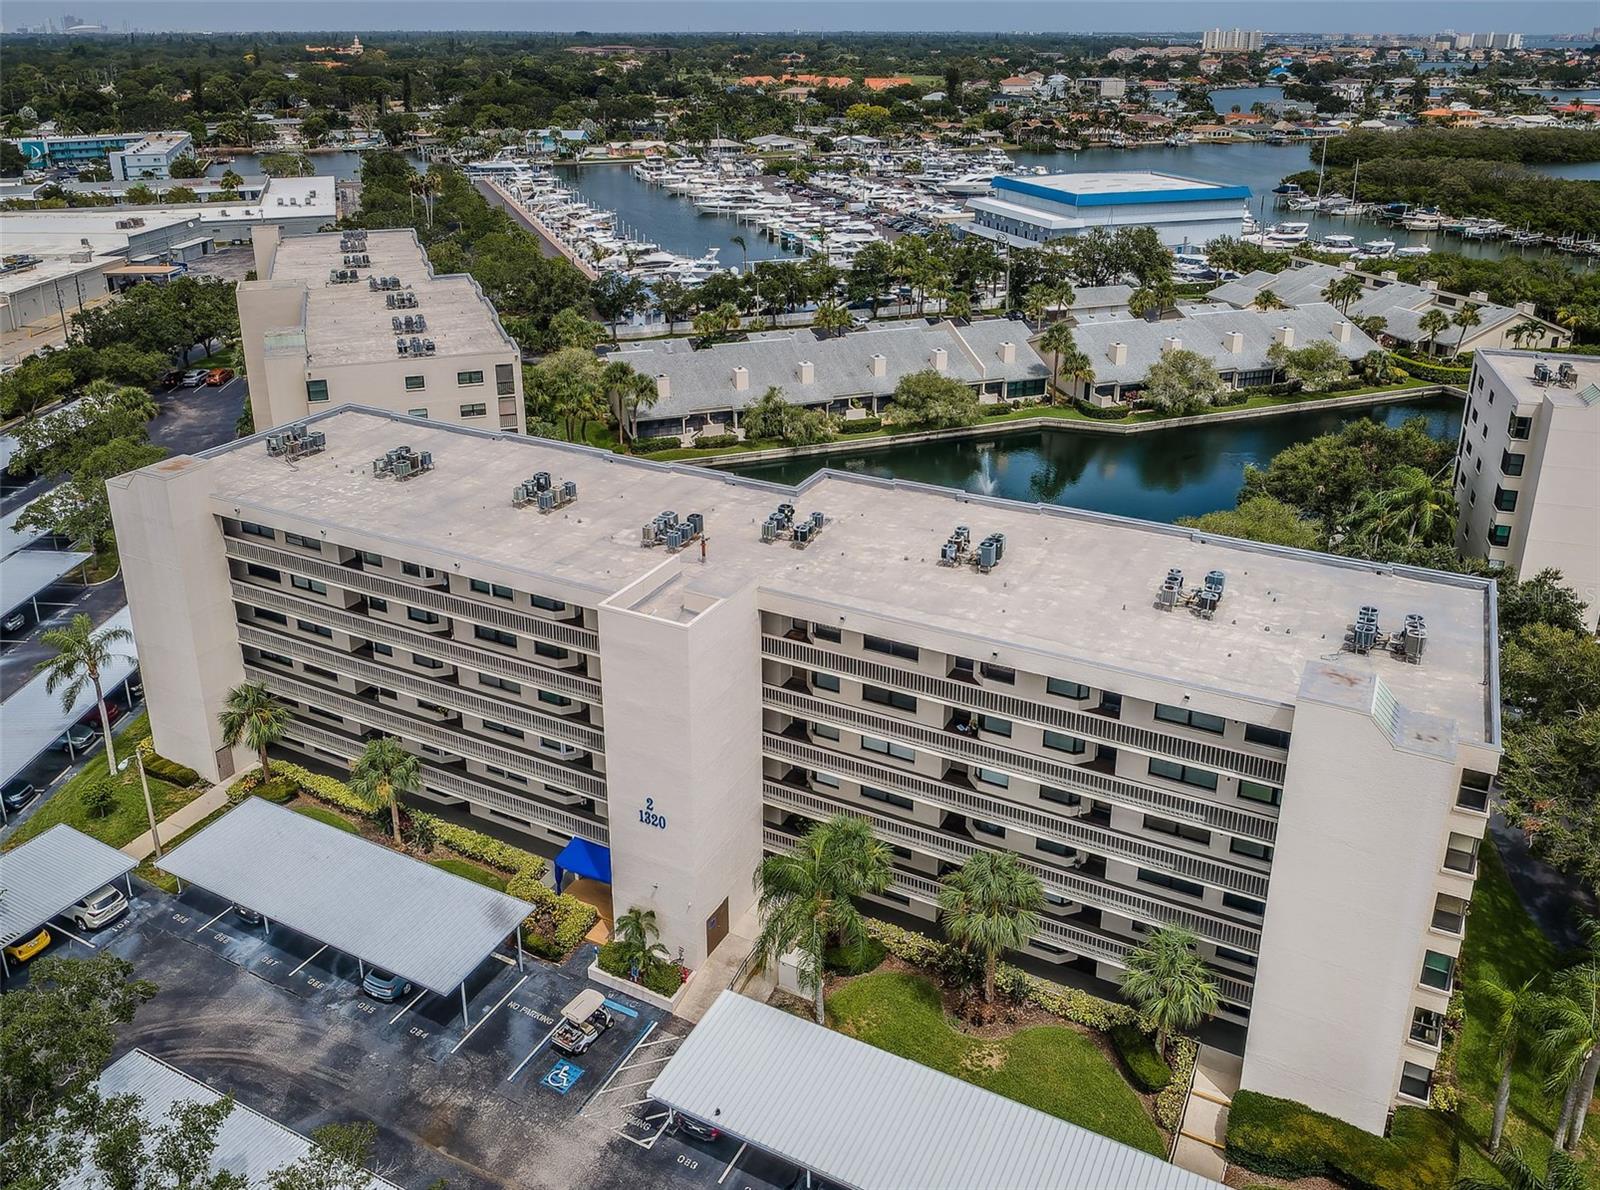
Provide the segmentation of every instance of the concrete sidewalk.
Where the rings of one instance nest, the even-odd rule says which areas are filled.
[[[1210,1046],[1202,1046],[1197,1054],[1194,1078],[1179,1129],[1179,1136],[1173,1155],[1173,1163],[1185,1169],[1220,1182],[1229,1168],[1223,1153],[1232,1096],[1238,1091],[1242,1074],[1242,1058]]]
[[[674,1012],[675,1016],[697,1023],[723,990],[727,989],[735,974],[753,948],[759,929],[758,915],[753,905],[740,920],[732,923],[727,935],[702,965],[692,975],[684,995]]]
[[[242,776],[255,771],[253,767],[235,775],[227,781],[208,790],[158,824],[157,829],[165,851],[180,834],[228,803],[229,790]],[[143,861],[155,852],[153,833],[147,831],[119,849],[135,860]]]

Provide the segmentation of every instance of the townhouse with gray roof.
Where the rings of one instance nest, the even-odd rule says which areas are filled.
[[[806,329],[752,335],[744,340],[695,350],[688,339],[673,339],[630,345],[608,356],[656,380],[657,398],[640,416],[640,436],[679,435],[708,429],[714,434],[736,430],[741,414],[771,387],[777,387],[789,403],[841,415],[879,413],[904,377],[930,369],[970,385],[984,402],[1043,397],[1050,367],[1028,343],[1026,326],[1008,319],[986,319],[969,324],[910,322],[827,337]]]
[[[1465,295],[1443,290],[1433,280],[1415,284],[1400,281],[1393,270],[1375,274],[1356,270],[1352,264],[1337,266],[1298,260],[1276,275],[1258,269],[1211,289],[1209,297],[1239,308],[1248,307],[1265,288],[1292,306],[1323,302],[1322,291],[1333,281],[1347,275],[1361,278],[1365,291],[1348,306],[1347,315],[1357,318],[1381,317],[1384,321],[1380,336],[1386,345],[1401,345],[1435,354],[1452,354],[1458,349],[1465,352],[1486,348],[1524,347],[1555,350],[1571,340],[1562,327],[1537,317],[1533,303],[1519,303],[1511,307],[1489,301],[1487,293],[1478,290]],[[1420,325],[1422,317],[1431,309],[1452,315],[1469,303],[1476,306],[1480,322],[1462,336],[1459,328],[1452,326],[1429,345],[1427,332]],[[1539,334],[1514,337],[1513,331],[1529,323],[1539,323]]]

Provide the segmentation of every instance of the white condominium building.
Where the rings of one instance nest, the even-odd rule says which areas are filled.
[[[313,416],[302,435],[261,435],[111,480],[111,500],[159,750],[216,780],[252,758],[223,744],[216,718],[230,686],[264,680],[294,711],[289,743],[329,763],[347,763],[375,733],[396,736],[421,756],[426,796],[520,830],[547,850],[577,836],[610,848],[615,908],[653,908],[667,946],[697,967],[753,902],[752,873],[763,853],[787,850],[811,823],[842,813],[863,817],[893,850],[896,878],[880,901],[932,923],[940,880],[980,848],[1013,851],[1042,881],[1050,902],[1027,954],[1092,979],[1115,980],[1133,946],[1163,925],[1190,928],[1217,976],[1226,1019],[1248,1027],[1243,1083],[1380,1131],[1393,1103],[1427,1099],[1500,749],[1492,583],[1210,537],[1185,529],[826,471],[795,488],[358,407]]]
[[[525,425],[520,351],[476,281],[468,275],[436,275],[412,229],[285,236],[276,225],[252,228],[257,280],[238,284],[237,299],[254,422],[258,431],[280,426],[336,405],[356,401],[405,414],[478,427],[523,432]]]
[[[172,164],[179,159],[194,152],[193,138],[186,132],[156,132],[148,134],[118,150],[109,151],[107,158],[111,176],[116,181],[131,182],[143,179],[170,180]]]
[[[1561,571],[1567,584],[1588,604],[1587,619],[1592,628],[1600,615],[1600,357],[1527,351],[1480,350],[1475,354],[1454,472],[1459,524],[1456,546],[1464,554],[1502,563],[1525,579],[1548,567]]]
[[[1214,28],[1204,33],[1202,39],[1202,50],[1206,52],[1248,52],[1262,50],[1264,42],[1263,32],[1257,30],[1247,30],[1240,28],[1228,29]]]

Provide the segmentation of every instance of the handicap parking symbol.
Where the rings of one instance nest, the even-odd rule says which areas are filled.
[[[557,1060],[554,1066],[540,1081],[540,1085],[564,1095],[571,1090],[583,1073],[583,1069],[565,1060]]]

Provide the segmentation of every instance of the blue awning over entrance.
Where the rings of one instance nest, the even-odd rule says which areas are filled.
[[[611,861],[608,847],[575,837],[563,849],[554,861],[555,888],[559,892],[567,873],[609,884],[611,880]]]

